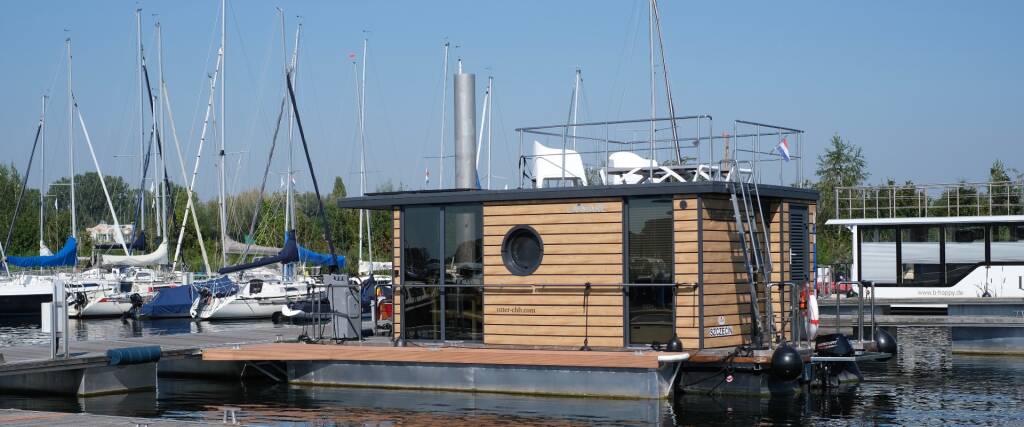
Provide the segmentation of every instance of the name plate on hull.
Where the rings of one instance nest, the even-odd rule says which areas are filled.
[[[734,335],[733,326],[719,326],[715,327],[707,328],[707,337],[721,337]]]

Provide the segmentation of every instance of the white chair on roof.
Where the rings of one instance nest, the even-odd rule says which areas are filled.
[[[581,155],[573,150],[564,150],[548,147],[535,140],[533,146],[533,176],[536,188],[550,187],[557,182],[561,182],[563,178],[567,182],[562,182],[562,186],[584,186],[588,185],[586,174]]]
[[[644,158],[632,152],[626,151],[621,151],[609,154],[609,167],[616,169],[632,169],[628,171],[610,174],[608,183],[613,185],[624,184],[635,184],[641,182],[645,177],[638,173],[641,169],[650,168],[658,168],[659,166],[656,160],[652,160]]]

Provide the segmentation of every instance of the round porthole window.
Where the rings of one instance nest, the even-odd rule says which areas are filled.
[[[538,233],[531,227],[527,225],[519,225],[512,228],[505,236],[502,243],[502,255],[503,263],[510,272],[519,276],[527,276],[533,273],[540,266],[543,256],[543,243]]]

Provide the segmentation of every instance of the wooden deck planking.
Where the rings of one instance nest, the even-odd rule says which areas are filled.
[[[514,349],[435,347],[393,347],[346,345],[325,345],[280,343],[244,346],[237,349],[208,349],[203,351],[202,358],[206,361],[333,361],[403,363],[516,365],[606,368],[657,369],[659,352],[603,351],[525,350]]]
[[[7,347],[0,350],[5,359],[5,363],[0,364],[0,374],[29,369],[57,369],[74,365],[96,363],[106,363],[106,350],[112,349],[154,345],[160,346],[164,356],[178,356],[194,354],[205,348],[274,342],[279,334],[285,340],[294,339],[302,330],[297,327],[255,327],[250,329],[229,331],[165,335],[154,335],[139,337],[100,340],[76,341],[71,342],[69,347],[72,357],[68,359],[50,359],[50,351],[49,344]]]

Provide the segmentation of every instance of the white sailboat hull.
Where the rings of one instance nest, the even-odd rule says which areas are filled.
[[[287,304],[289,299],[283,296],[259,298],[233,296],[224,298],[218,298],[203,307],[197,314],[198,318],[204,320],[271,318],[277,313],[281,312],[281,307]]]

